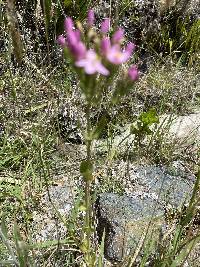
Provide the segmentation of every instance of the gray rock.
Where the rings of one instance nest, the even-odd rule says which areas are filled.
[[[129,196],[133,198],[138,198],[138,196],[145,198],[146,197],[150,197],[158,201],[164,206],[168,203],[176,208],[181,205],[184,200],[188,197],[191,191],[194,180],[193,176],[188,177],[172,174],[170,169],[163,167],[155,166],[151,166],[139,166],[134,169],[134,175],[132,172],[131,178],[133,183],[137,184],[137,190],[129,192]]]
[[[184,116],[180,116],[172,122],[172,124],[170,128],[170,133],[176,137],[183,140],[184,140],[185,138],[186,142],[190,141],[196,142],[200,142],[200,112],[196,112],[198,113],[191,114]]]
[[[105,237],[105,255],[109,260],[116,261],[120,261],[132,251],[136,249],[139,241],[143,235],[145,235],[150,219],[154,223],[155,237],[158,237],[160,229],[165,225],[164,216],[165,212],[165,208],[169,205],[176,208],[182,204],[186,200],[192,189],[193,182],[182,178],[179,176],[173,176],[167,173],[165,169],[153,166],[140,166],[135,169],[135,183],[137,183],[137,177],[140,181],[140,188],[138,185],[136,190],[131,192],[127,195],[120,196],[112,193],[104,193],[100,195],[97,202],[98,212],[98,231],[100,238],[105,228],[106,239]]]
[[[40,242],[50,240],[59,240],[60,238],[64,238],[67,234],[67,230],[65,224],[61,221],[60,216],[64,219],[68,216],[73,205],[74,198],[73,195],[73,189],[71,184],[67,181],[57,181],[57,184],[49,187],[48,191],[43,196],[40,201],[40,211],[33,211],[33,219],[32,226],[33,240],[36,242]]]
[[[150,198],[140,199],[133,199],[129,197],[125,196],[120,196],[116,194],[110,193],[105,193],[100,195],[99,202],[99,222],[97,230],[101,238],[104,228],[106,236],[105,243],[105,255],[109,260],[120,261],[134,249],[136,248],[140,238],[145,232],[142,231],[147,227],[149,220],[152,216],[158,219],[162,217],[164,211],[159,203],[156,209],[153,208],[156,206],[156,201]]]

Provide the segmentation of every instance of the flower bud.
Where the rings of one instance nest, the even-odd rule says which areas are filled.
[[[67,38],[68,45],[74,45],[79,41],[79,37],[78,32],[74,31],[72,31],[68,33]]]
[[[64,29],[66,33],[67,33],[73,30],[74,24],[72,19],[70,18],[72,17],[67,17],[66,19],[65,17],[64,24]]]
[[[110,48],[111,45],[109,37],[104,37],[101,41],[101,52],[103,55],[107,55],[106,54]]]
[[[63,35],[59,35],[57,39],[57,43],[63,47],[67,46],[66,45],[66,40],[64,36]]]
[[[112,42],[114,43],[118,43],[121,42],[124,37],[124,30],[121,28],[120,28],[113,34],[112,38]]]
[[[110,19],[109,18],[105,18],[101,24],[101,32],[103,33],[107,33],[110,29]]]
[[[71,46],[70,49],[70,50],[72,54],[76,60],[80,60],[80,59],[84,58],[84,57],[86,53],[86,49],[85,45],[81,42],[79,42],[76,44]]]
[[[134,81],[138,80],[139,76],[139,73],[136,65],[134,65],[130,67],[128,71],[128,75],[131,80]]]
[[[127,44],[125,51],[127,54],[131,55],[135,49],[135,44],[134,44],[130,42],[130,43]]]
[[[88,12],[87,19],[87,23],[89,27],[93,26],[93,25],[95,21],[95,15],[93,10],[91,8]]]

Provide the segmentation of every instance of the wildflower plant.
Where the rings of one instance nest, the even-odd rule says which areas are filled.
[[[80,171],[84,179],[85,185],[85,212],[84,235],[83,241],[81,247],[85,258],[85,262],[90,266],[94,266],[95,262],[95,251],[92,247],[92,236],[94,227],[94,223],[92,211],[91,186],[94,179],[93,173],[94,165],[94,161],[92,153],[92,144],[94,140],[98,138],[100,133],[105,126],[106,122],[105,120],[99,122],[94,126],[91,122],[91,110],[97,107],[105,96],[108,108],[115,104],[118,104],[121,98],[128,93],[133,86],[135,81],[139,79],[138,68],[134,65],[125,71],[120,71],[122,64],[126,63],[131,57],[135,49],[135,45],[131,42],[124,46],[124,30],[120,28],[112,32],[110,18],[106,18],[102,21],[99,31],[95,26],[95,15],[93,10],[89,10],[86,25],[83,25],[78,21],[75,28],[75,22],[69,17],[65,18],[64,23],[64,33],[58,37],[57,42],[63,48],[64,54],[68,59],[77,75],[78,79],[80,83],[80,87],[86,103],[86,108],[85,112],[87,121],[85,137],[85,141],[87,149],[87,157],[81,164]]]

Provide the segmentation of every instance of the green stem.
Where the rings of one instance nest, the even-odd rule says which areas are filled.
[[[90,256],[90,247],[91,229],[92,218],[91,209],[91,197],[90,190],[91,182],[90,180],[86,180],[85,183],[85,196],[86,214],[86,231],[87,249],[87,257],[89,260]],[[87,104],[86,114],[87,126],[86,130],[87,132],[86,146],[87,150],[87,161],[89,162],[91,159],[91,153],[92,141],[89,136],[90,136],[91,128],[90,113],[91,115],[91,105],[89,104]]]

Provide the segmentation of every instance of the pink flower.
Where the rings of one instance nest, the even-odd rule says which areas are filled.
[[[76,36],[77,41],[80,41],[81,39],[81,33],[79,29],[75,29],[77,30],[74,30],[74,33]],[[69,34],[70,34],[70,33],[69,32]]]
[[[84,57],[86,52],[86,48],[84,44],[81,41],[80,35],[80,31],[78,30],[70,30],[67,34],[67,40],[66,44],[68,48],[72,54],[73,57],[77,60],[79,60]]]
[[[74,25],[73,21],[70,17],[66,17],[68,18],[65,18],[64,23],[64,28],[66,33],[67,33],[73,30]]]
[[[73,30],[73,23],[72,19],[68,17],[68,18],[65,19],[65,29],[67,37],[66,38],[62,35],[59,36],[57,40],[58,43],[63,47],[67,47],[71,53],[75,60],[79,60],[85,57],[86,52],[86,48],[84,44],[81,41],[81,34],[79,30]]]
[[[111,46],[110,38],[108,37],[104,37],[101,41],[100,47],[101,45],[101,51],[103,55],[106,55],[108,52]]]
[[[113,34],[112,38],[112,42],[114,43],[118,43],[121,42],[124,37],[124,30],[121,28],[120,28]]]
[[[93,10],[91,8],[88,12],[87,21],[87,23],[89,27],[93,26],[93,25],[95,21],[95,15]]]
[[[133,51],[135,47],[136,46],[132,43],[129,43],[124,51],[122,51],[119,44],[115,44],[109,48],[106,54],[106,57],[108,61],[116,65],[122,64],[124,63],[130,58]]]
[[[78,44],[76,43],[80,41],[80,32],[79,30],[75,30],[73,31],[69,31],[67,35],[67,41],[69,45],[73,45]]]
[[[63,47],[67,46],[66,38],[62,35],[59,35],[57,39],[57,43]]]
[[[85,57],[86,53],[86,51],[87,51],[85,46],[82,42],[78,42],[78,43],[71,46],[69,46],[69,48],[72,54],[75,59],[76,60],[80,60]]]
[[[101,24],[101,32],[103,33],[107,33],[109,31],[110,27],[110,19],[109,18],[105,18]]]
[[[88,50],[86,53],[85,58],[79,60],[75,62],[75,65],[78,67],[83,67],[86,73],[87,74],[91,75],[92,74],[99,73],[106,76],[110,73],[109,72],[103,65],[99,59],[97,55],[94,50]]]
[[[139,72],[138,71],[137,66],[134,65],[130,67],[128,71],[128,75],[131,80],[134,81],[138,80],[139,76]]]

